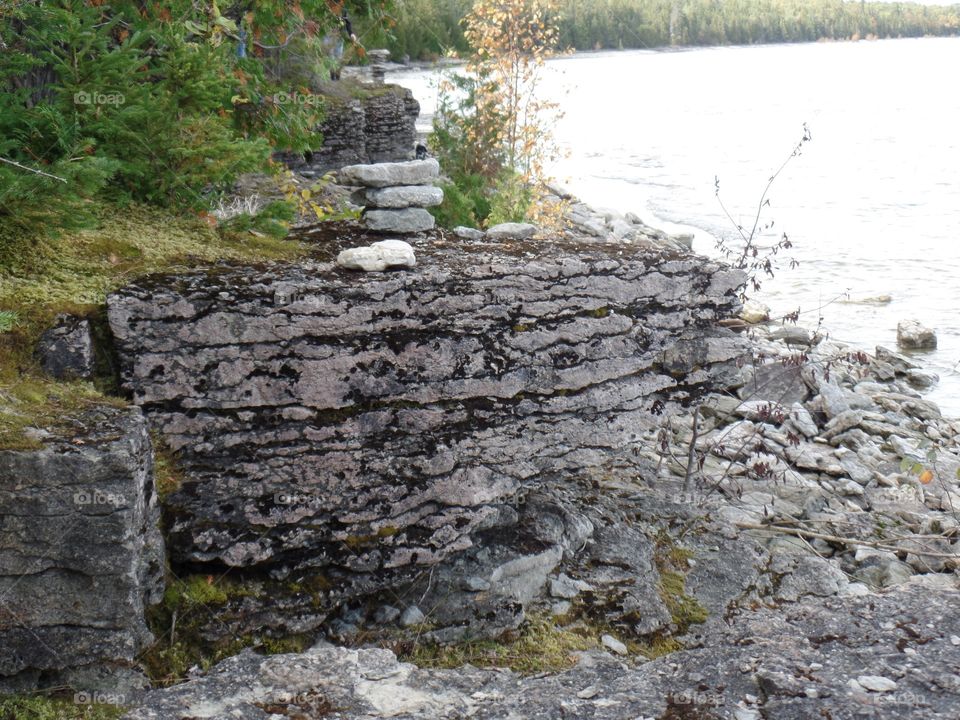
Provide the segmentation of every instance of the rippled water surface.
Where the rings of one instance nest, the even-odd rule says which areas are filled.
[[[919,356],[942,380],[930,396],[950,415],[960,416],[960,97],[955,85],[960,59],[960,38],[696,49],[666,52],[638,51],[583,54],[551,61],[542,89],[565,108],[556,133],[570,154],[554,171],[574,193],[595,206],[635,211],[651,224],[673,223],[695,228],[697,250],[713,254],[716,237],[733,239],[736,233],[713,194],[717,176],[722,198],[738,223],[752,225],[757,203],[772,172],[782,164],[808,124],[813,138],[775,181],[763,219],[775,223],[767,239],[788,233],[799,268],[782,268],[774,279],[765,281],[757,297],[781,314],[799,308],[805,315],[801,323],[812,327],[820,316],[832,337],[871,349],[878,344],[895,347],[897,321],[913,317],[938,330],[939,349]],[[422,103],[426,122],[435,106],[435,72],[404,72],[390,79],[412,88]],[[882,295],[893,297],[885,304],[859,302]]]

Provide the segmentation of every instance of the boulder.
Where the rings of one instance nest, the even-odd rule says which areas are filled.
[[[905,320],[898,323],[897,330],[897,342],[900,347],[907,349],[935,349],[937,346],[937,339],[935,331],[923,325],[918,320]]]
[[[369,210],[364,213],[363,221],[367,228],[375,232],[394,233],[416,233],[431,230],[435,227],[435,219],[427,210],[420,208],[408,208],[404,209],[383,209]]]
[[[96,678],[101,687],[83,687],[88,690],[108,690],[153,639],[143,618],[146,607],[159,601],[163,593],[164,544],[158,529],[159,509],[154,487],[152,446],[140,409],[102,407],[90,410],[83,420],[85,432],[67,437],[48,436],[39,450],[0,451],[0,688],[11,685],[24,688],[74,683],[77,676]]]
[[[938,383],[940,378],[936,373],[929,371],[917,369],[912,369],[906,371],[906,378],[910,385],[921,390],[929,389]]]
[[[398,186],[367,190],[365,196],[368,207],[400,209],[412,207],[426,208],[442,204],[444,194],[441,188],[430,185],[413,185],[409,186]]]
[[[424,160],[415,160],[406,162],[394,163],[360,164],[341,168],[338,174],[340,183],[346,185],[356,185],[375,188],[432,184],[439,176],[439,162],[435,159],[431,158]]]
[[[520,240],[528,239],[534,236],[538,231],[537,226],[526,223],[503,223],[489,228],[486,232],[488,238],[495,241]]]
[[[472,241],[482,241],[485,237],[485,233],[481,230],[474,228],[462,226],[457,226],[453,231],[454,235],[462,239]]]
[[[912,370],[920,369],[920,365],[916,362],[908,357],[897,353],[882,346],[875,347],[875,358],[892,366],[897,374],[905,374]]]
[[[382,271],[391,268],[405,267],[410,268],[417,266],[413,249],[408,243],[398,240],[387,240],[374,243],[370,246],[345,250],[339,253],[336,264],[348,269],[357,269],[369,272]]]
[[[651,633],[672,622],[658,591],[652,544],[642,532],[616,525],[623,499],[564,482],[605,467],[637,474],[649,461],[639,452],[646,431],[658,425],[657,402],[672,406],[677,380],[660,369],[665,349],[684,346],[709,373],[686,379],[680,397],[715,390],[712,371],[735,367],[743,339],[714,324],[733,311],[743,275],[720,266],[653,252],[620,255],[619,247],[555,240],[548,253],[518,252],[518,241],[462,243],[431,238],[414,242],[417,265],[401,273],[358,275],[321,261],[250,268],[216,268],[153,277],[109,296],[108,312],[121,363],[123,386],[178,455],[185,481],[166,501],[172,559],[200,571],[227,565],[236,573],[297,579],[322,574],[324,596],[297,595],[250,612],[260,599],[221,612],[219,632],[239,633],[247,625],[318,627],[342,607],[376,607],[387,603],[403,611],[410,597],[428,614],[433,633],[489,633],[518,626],[529,598],[546,596],[550,576],[563,571],[597,588],[611,623],[627,614]],[[615,526],[589,563],[598,575],[556,566],[584,553],[595,527]]]
[[[54,326],[43,333],[38,342],[37,351],[41,366],[47,374],[62,380],[93,378],[95,366],[94,342],[89,320],[61,313],[56,319]]]

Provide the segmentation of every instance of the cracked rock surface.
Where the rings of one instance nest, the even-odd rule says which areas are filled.
[[[713,624],[714,644],[688,649],[647,663],[627,660],[597,651],[583,653],[574,669],[545,677],[521,677],[511,672],[465,667],[453,670],[424,670],[397,661],[390,651],[318,645],[307,653],[266,657],[247,652],[221,663],[206,675],[172,688],[148,692],[127,720],[181,720],[195,718],[263,720],[280,717],[320,717],[341,720],[468,718],[486,719],[569,718],[576,720],[618,720],[640,718],[717,720],[755,718],[786,720],[877,718],[929,718],[953,720],[960,701],[960,596],[955,587],[917,579],[891,593],[851,599],[811,600],[778,608],[746,609]],[[931,606],[929,593],[936,592],[943,601]]]

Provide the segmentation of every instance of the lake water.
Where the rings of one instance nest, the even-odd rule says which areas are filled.
[[[786,264],[753,295],[781,315],[800,308],[803,326],[814,327],[820,318],[831,337],[871,350],[879,343],[895,349],[897,321],[913,317],[938,331],[939,348],[917,357],[942,380],[929,395],[949,415],[960,416],[960,94],[956,90],[956,72],[960,65],[960,38],[692,49],[680,51],[632,51],[580,54],[551,61],[543,76],[542,93],[562,104],[565,111],[555,133],[569,153],[553,173],[580,198],[594,206],[636,212],[651,225],[693,228],[696,250],[713,255],[716,237],[734,240],[737,232],[715,198],[715,178],[719,178],[721,196],[737,223],[751,227],[764,186],[801,137],[806,122],[813,138],[775,181],[762,220],[775,223],[761,242],[771,242],[785,231],[795,246],[790,255],[801,263],[791,270]],[[396,72],[389,79],[412,88],[422,105],[426,124],[436,104],[436,72]],[[886,305],[857,302],[884,294],[893,297]]]

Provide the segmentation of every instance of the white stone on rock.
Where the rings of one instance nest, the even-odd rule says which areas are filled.
[[[435,158],[424,160],[417,160],[406,162],[351,165],[343,168],[339,171],[339,180],[342,185],[358,185],[377,188],[410,185],[420,185],[429,184],[439,177],[439,163]]]
[[[597,237],[604,237],[607,233],[607,227],[604,221],[597,217],[589,216],[585,216],[581,214],[571,213],[566,217],[576,228],[590,235]]]
[[[625,239],[631,236],[636,232],[632,225],[621,218],[615,218],[608,221],[608,225],[614,237],[618,239]]]
[[[900,347],[908,349],[935,349],[937,346],[937,337],[933,329],[926,327],[916,320],[905,320],[898,323],[897,332],[897,342]]]
[[[587,583],[583,581],[571,578],[562,572],[558,577],[550,580],[550,593],[552,597],[566,599],[571,599],[583,592],[592,590],[592,587]]]
[[[415,267],[416,263],[414,251],[408,243],[398,240],[384,240],[372,244],[371,246],[344,250],[337,256],[337,264],[344,268],[363,270],[369,272],[376,272],[385,270],[392,267]]]
[[[365,213],[363,219],[366,227],[372,231],[398,233],[413,233],[427,231],[433,229],[435,225],[435,219],[427,210],[420,208],[407,208],[405,209],[380,209],[370,210]]]
[[[535,235],[538,230],[537,226],[526,223],[503,223],[489,228],[486,233],[487,237],[495,241],[510,240],[522,240],[527,239]]]
[[[872,594],[868,586],[863,583],[857,582],[852,582],[840,590],[840,596],[845,597],[859,597]]]
[[[790,420],[795,428],[808,438],[816,436],[818,432],[818,428],[811,415],[801,403],[794,403],[791,407],[789,412]]]
[[[376,208],[382,208],[401,209],[413,207],[424,208],[437,206],[442,203],[444,196],[443,189],[430,185],[406,185],[400,186],[367,189],[365,196],[368,206]]]

